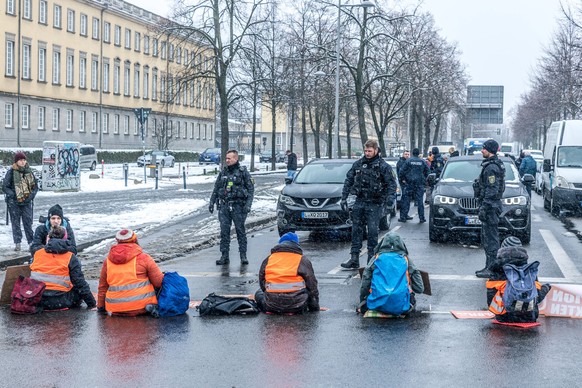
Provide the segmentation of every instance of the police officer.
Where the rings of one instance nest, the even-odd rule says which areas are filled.
[[[500,246],[498,225],[502,207],[501,200],[505,187],[505,168],[502,161],[501,162],[497,156],[499,145],[495,140],[491,139],[484,142],[482,152],[484,160],[481,165],[482,169],[480,176],[476,180],[474,185],[475,197],[480,199],[479,215],[479,219],[482,223],[481,234],[481,242],[484,248],[486,256],[486,266],[481,270],[475,272],[476,276],[482,278],[489,278],[491,274],[490,267],[496,258],[497,252]]]
[[[424,212],[423,197],[426,179],[429,173],[429,168],[425,161],[419,157],[420,153],[419,149],[415,148],[412,152],[413,156],[406,161],[400,170],[399,176],[399,180],[404,183],[404,190],[401,200],[400,215],[399,222],[405,222],[412,219],[408,214],[410,206],[410,197],[414,198],[418,209],[419,222],[422,223],[426,222]]]
[[[217,204],[221,229],[221,239],[220,244],[221,258],[215,262],[219,265],[229,264],[229,257],[230,235],[231,224],[234,222],[239,248],[241,264],[249,264],[246,256],[247,248],[247,241],[245,227],[245,220],[251,208],[254,192],[254,182],[245,166],[240,165],[238,161],[238,152],[235,150],[229,150],[226,154],[226,166],[220,173],[217,178],[212,195],[210,199],[209,208],[210,213],[213,213],[215,204]]]
[[[430,165],[430,173],[434,173],[438,179],[444,167],[445,162],[440,152],[439,148],[435,146],[431,149],[432,159]],[[425,202],[427,205],[432,194],[432,186],[428,185],[426,187],[426,197]]]
[[[341,206],[344,211],[348,211],[347,199],[348,195],[356,195],[356,200],[351,212],[352,224],[352,235],[351,258],[340,265],[344,268],[355,269],[359,268],[359,255],[362,247],[363,231],[367,225],[367,232],[368,262],[373,255],[373,251],[377,243],[380,216],[384,213],[383,206],[392,207],[395,198],[396,188],[396,182],[391,168],[379,155],[379,146],[377,140],[368,140],[364,146],[364,156],[353,164],[352,168],[347,172],[342,195]]]

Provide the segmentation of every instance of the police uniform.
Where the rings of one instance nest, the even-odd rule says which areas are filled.
[[[367,237],[368,257],[370,258],[377,243],[378,236],[379,220],[385,205],[390,207],[393,203],[397,187],[391,167],[378,155],[370,159],[363,157],[355,162],[347,174],[342,194],[342,204],[346,202],[348,195],[356,195],[356,200],[351,212],[352,224],[352,235],[351,258],[341,265],[345,268],[359,268],[359,256],[362,245],[364,227],[367,225]]]
[[[434,173],[438,179],[439,178],[444,167],[445,162],[442,156],[438,147],[433,147],[431,151],[432,153],[432,160],[430,164],[430,173]],[[430,200],[432,193],[433,186],[427,184],[426,189],[426,198],[425,203],[428,204]]]
[[[400,216],[399,221],[404,222],[411,218],[408,214],[410,206],[410,197],[412,196],[414,199],[418,208],[418,214],[420,222],[425,222],[424,208],[423,201],[423,197],[426,179],[429,173],[429,168],[426,162],[421,159],[417,155],[411,157],[405,162],[400,171],[399,178],[404,184],[404,191],[401,199]]]
[[[245,227],[245,222],[247,215],[250,211],[254,193],[254,182],[246,168],[237,162],[231,166],[226,166],[218,175],[210,201],[210,207],[212,210],[215,203],[218,205],[219,216],[219,220],[221,228],[221,239],[220,243],[221,259],[216,262],[218,264],[227,264],[229,261],[230,229],[233,222],[234,222],[239,248],[241,263],[246,264],[248,263],[246,256],[247,248],[247,241]]]
[[[505,168],[502,161],[495,154],[484,160],[481,165],[482,169],[481,173],[474,186],[475,190],[475,197],[480,199],[479,218],[482,222],[481,235],[481,242],[484,248],[486,256],[486,266],[483,271],[487,272],[490,266],[496,258],[497,252],[500,246],[498,225],[502,207],[501,200],[505,187]],[[487,149],[486,142],[483,147]],[[486,273],[482,276],[488,277]]]

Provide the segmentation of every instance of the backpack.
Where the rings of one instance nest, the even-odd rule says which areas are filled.
[[[187,280],[176,272],[168,272],[164,274],[161,288],[158,295],[158,313],[160,317],[168,317],[180,315],[186,313],[189,307],[190,297]]]
[[[373,273],[371,285],[371,292],[367,299],[367,305],[368,309],[379,311],[394,315],[401,315],[410,311],[411,307],[411,294],[409,282],[408,265],[408,260],[405,256],[392,252],[380,253],[374,263],[376,267]]]
[[[538,271],[539,261],[536,261],[519,267],[512,264],[505,264],[503,267],[507,280],[502,299],[506,312],[512,314],[529,318],[536,320],[538,313],[538,291],[536,287],[536,282]]]
[[[46,286],[44,282],[20,275],[14,286],[11,296],[11,312],[17,314],[35,314],[42,311],[42,307],[39,306]]]
[[[201,304],[197,306],[200,316],[215,315],[213,316],[226,315],[253,314],[258,314],[259,312],[256,301],[247,297],[241,296],[229,296],[229,297],[217,295],[215,293],[211,293],[202,300]]]

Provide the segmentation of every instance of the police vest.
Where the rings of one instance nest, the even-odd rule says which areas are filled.
[[[151,304],[157,304],[157,300],[153,286],[147,278],[143,279],[137,278],[136,269],[137,257],[123,264],[114,264],[108,258],[106,263],[107,267],[107,280],[109,287],[106,293],[105,306],[107,311],[112,312],[125,312],[145,309],[146,305]]]
[[[56,291],[69,292],[73,286],[71,281],[68,267],[73,253],[69,252],[58,254],[46,252],[47,251],[43,248],[35,253],[33,262],[30,267],[31,271],[31,278],[46,283],[46,290],[52,290]]]
[[[479,180],[480,190],[480,195],[481,199],[483,198],[485,193],[485,189],[487,185],[487,178],[484,174],[486,167],[492,164],[497,165],[499,169],[499,173],[495,174],[495,176],[499,181],[498,191],[495,199],[499,200],[502,198],[505,187],[505,167],[502,161],[496,158],[497,159],[485,161],[482,165],[482,169]]]
[[[377,199],[382,197],[382,192],[384,188],[384,184],[382,182],[382,173],[379,159],[371,163],[363,163],[356,169],[355,174],[354,184],[351,192],[362,199]]]
[[[303,277],[297,275],[297,272],[302,256],[301,254],[286,252],[276,252],[269,257],[267,265],[265,269],[265,277],[266,291],[274,293],[286,293],[295,292],[306,288]]]
[[[231,172],[228,167],[223,170],[221,177],[221,186],[218,194],[220,199],[227,202],[234,201],[246,200],[248,196],[248,192],[245,186],[244,178],[245,179],[243,172],[245,168],[241,167],[235,169]]]

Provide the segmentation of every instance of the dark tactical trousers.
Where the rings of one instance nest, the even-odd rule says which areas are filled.
[[[410,202],[411,196],[415,202],[418,209],[418,215],[420,219],[425,219],[423,198],[425,190],[424,185],[406,184],[403,194],[401,198],[400,218],[402,219],[407,217],[409,212],[410,206]]]
[[[498,227],[499,221],[499,216],[501,213],[501,206],[494,207],[484,214],[482,221],[481,236],[481,243],[485,251],[486,257],[486,267],[490,266],[496,258],[498,250],[500,246],[499,231]]]
[[[221,230],[220,252],[228,254],[230,245],[230,232],[232,223],[234,222],[235,229],[239,246],[239,253],[247,253],[247,241],[245,225],[247,214],[244,210],[244,203],[235,202],[233,203],[221,203],[218,216]]]
[[[382,213],[382,204],[378,204],[370,202],[366,202],[357,200],[351,212],[352,226],[352,237],[351,254],[359,254],[362,247],[364,229],[367,224],[367,240],[368,256],[372,255],[378,239],[379,220]]]
[[[33,208],[32,203],[29,203],[25,205],[11,204],[9,205],[10,221],[12,225],[13,240],[15,244],[20,244],[23,238],[21,227],[21,222],[24,229],[25,234],[28,244],[32,243],[33,239],[33,232],[32,228],[33,216]]]

